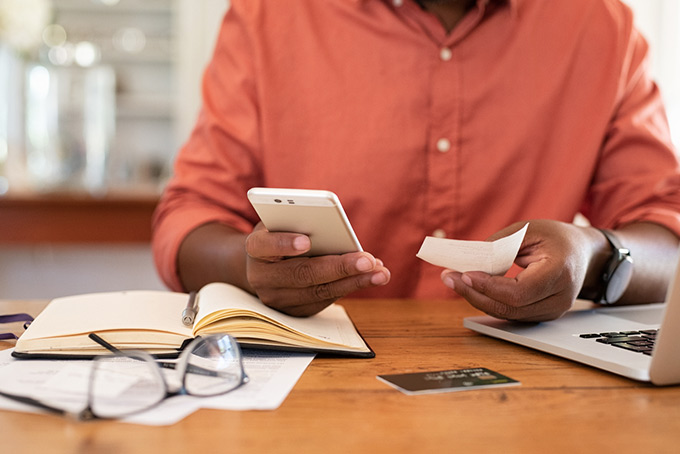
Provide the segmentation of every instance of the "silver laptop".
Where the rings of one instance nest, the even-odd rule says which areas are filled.
[[[464,326],[480,333],[519,344],[566,358],[634,379],[660,385],[680,384],[680,263],[670,285],[666,302],[636,306],[604,307],[587,310],[570,311],[558,320],[540,323],[517,323],[504,321],[488,316],[469,317],[464,320]]]

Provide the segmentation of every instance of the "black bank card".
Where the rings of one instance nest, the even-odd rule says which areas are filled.
[[[449,392],[473,389],[490,388],[500,386],[513,386],[521,383],[511,378],[485,368],[469,368],[438,371],[385,375],[377,375],[378,379],[409,395],[419,394]]]

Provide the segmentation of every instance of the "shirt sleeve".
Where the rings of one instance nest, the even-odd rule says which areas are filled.
[[[247,200],[246,193],[249,188],[261,184],[261,173],[258,156],[259,144],[257,96],[249,30],[239,2],[233,2],[222,23],[213,57],[203,76],[202,91],[203,105],[194,130],[176,158],[173,175],[166,188],[154,215],[153,224],[152,251],[159,275],[172,290],[182,291],[182,285],[178,276],[177,257],[181,243],[191,231],[202,225],[213,222],[223,223],[243,232],[249,232],[258,218]]]
[[[618,88],[617,105],[602,145],[600,157],[584,212],[594,226],[613,228],[629,223],[645,221],[660,224],[680,235],[680,169],[676,152],[671,141],[669,128],[659,89],[650,77],[648,66],[648,45],[632,25],[632,17],[625,29],[620,61],[622,69]]]

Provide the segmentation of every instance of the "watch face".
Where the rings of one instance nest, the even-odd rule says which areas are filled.
[[[605,294],[605,299],[607,303],[613,303],[619,300],[627,288],[632,276],[633,266],[633,260],[628,256],[623,260],[621,261],[614,271],[608,283]]]

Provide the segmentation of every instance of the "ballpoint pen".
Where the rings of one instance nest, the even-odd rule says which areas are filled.
[[[196,306],[196,292],[192,291],[189,295],[189,299],[187,305],[187,307],[183,310],[182,315],[182,324],[189,326],[193,325],[194,320],[197,311]]]

